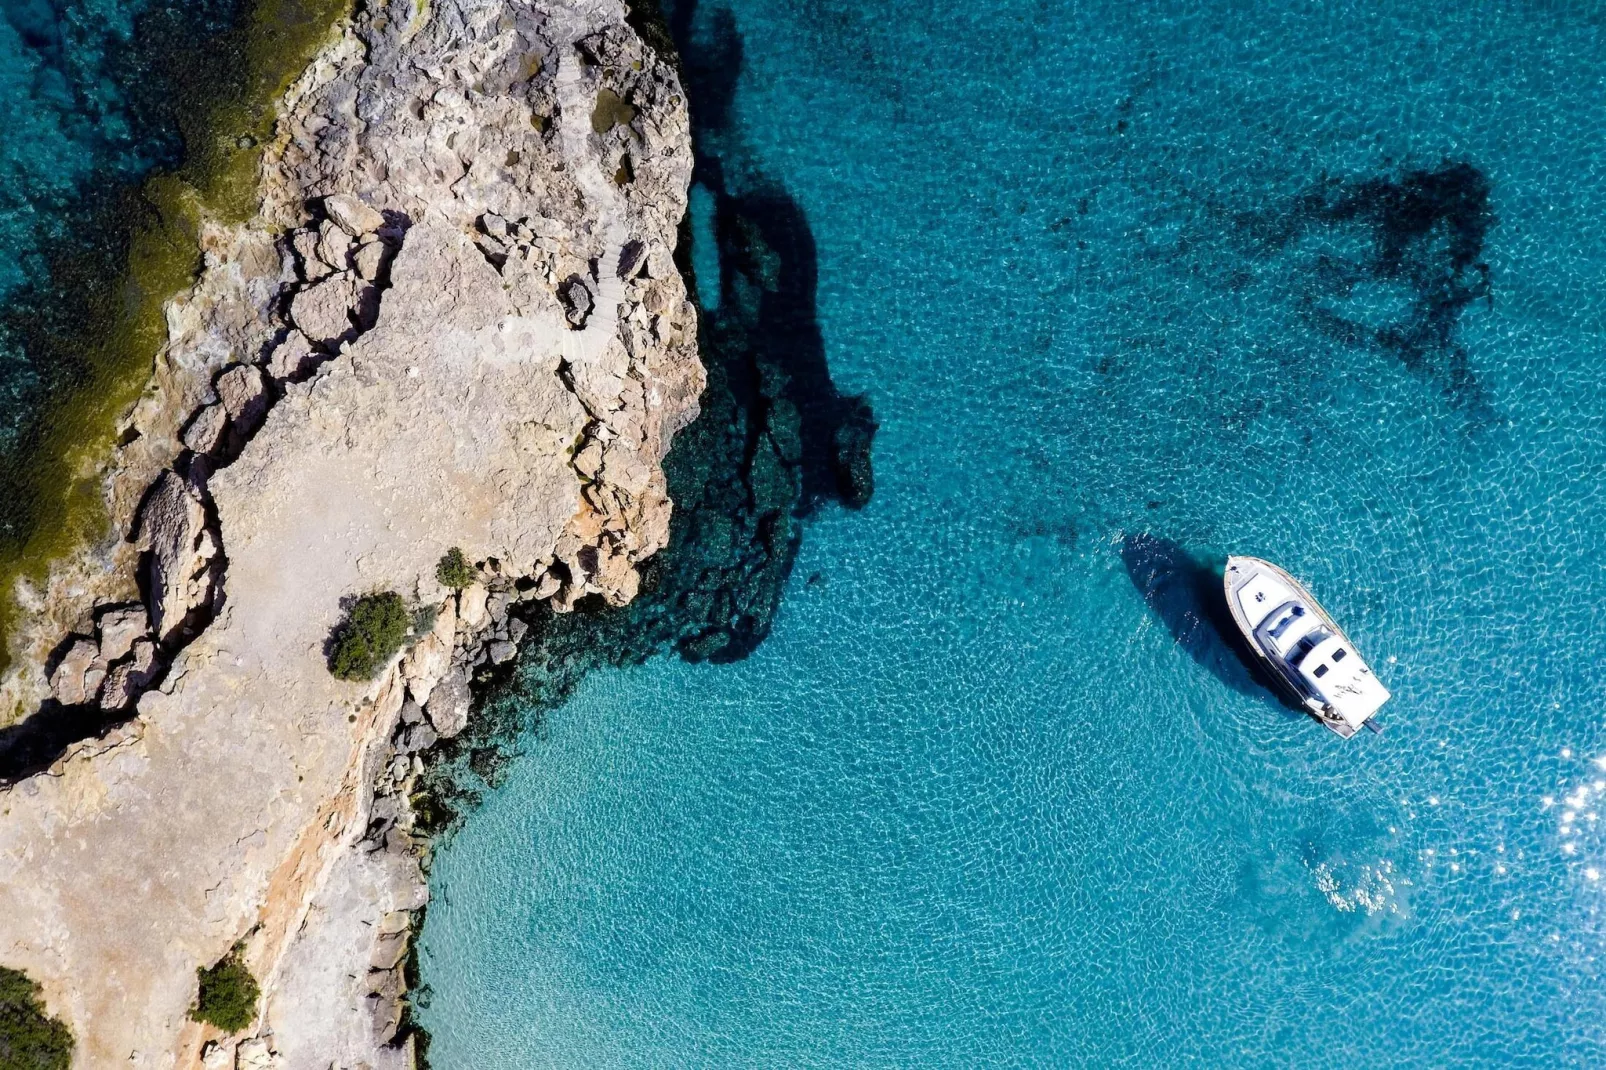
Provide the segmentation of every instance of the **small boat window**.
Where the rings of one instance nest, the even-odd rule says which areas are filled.
[[[1332,657],[1332,661],[1336,663],[1343,660],[1347,655],[1347,651],[1341,648],[1334,650]]]
[[[1320,678],[1326,675],[1329,670],[1329,666],[1325,665],[1321,665],[1314,670],[1313,674],[1316,678]]]

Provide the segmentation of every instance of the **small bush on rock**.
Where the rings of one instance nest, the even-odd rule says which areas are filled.
[[[210,968],[198,968],[198,999],[190,1014],[193,1020],[213,1025],[228,1033],[237,1033],[249,1027],[256,1018],[256,1007],[260,993],[259,986],[240,956],[240,949],[237,945],[227,956]]]
[[[441,558],[437,566],[436,579],[444,586],[454,590],[460,590],[469,586],[477,579],[476,572],[466,559],[461,548],[453,547]]]
[[[330,660],[330,670],[337,678],[353,681],[371,680],[399,649],[409,634],[411,615],[404,600],[395,591],[363,596],[353,604],[346,620],[337,631]]]
[[[40,999],[40,986],[21,971],[0,967],[0,1070],[67,1070],[71,1062],[73,1039],[66,1025],[48,1016]]]

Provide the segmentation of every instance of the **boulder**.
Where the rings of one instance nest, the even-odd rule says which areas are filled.
[[[437,742],[439,737],[435,729],[428,724],[415,724],[408,729],[405,735],[401,749],[406,753],[414,753],[426,750]]]
[[[50,679],[52,693],[59,702],[67,706],[81,705],[93,697],[93,692],[87,692],[85,677],[98,656],[98,647],[91,639],[79,637],[75,640],[60,660]]]
[[[290,314],[295,324],[310,342],[332,348],[356,333],[348,313],[355,299],[351,276],[341,271],[296,293],[291,301]]]
[[[385,223],[384,217],[377,211],[350,194],[334,194],[324,198],[323,207],[329,218],[350,236],[357,237],[378,231]]]
[[[299,330],[291,329],[285,338],[276,344],[270,355],[267,366],[268,374],[276,380],[298,381],[313,369],[319,360],[306,336]]]
[[[534,589],[533,596],[535,600],[545,600],[556,594],[562,585],[560,578],[550,571],[546,571],[541,577]]]
[[[379,934],[370,957],[370,968],[376,970],[390,970],[400,965],[407,952],[409,941],[409,933],[405,930],[396,932]]]
[[[219,377],[216,386],[222,404],[238,436],[247,437],[256,431],[269,406],[268,384],[262,369],[255,365],[241,364],[230,368]]]
[[[199,454],[210,454],[221,442],[228,423],[228,415],[221,404],[209,404],[198,410],[182,434],[181,439],[185,447]]]
[[[333,273],[334,268],[322,261],[318,255],[319,233],[314,230],[303,230],[295,233],[291,240],[291,245],[298,258],[302,277],[309,282],[316,282]]]
[[[145,608],[137,603],[109,607],[98,615],[97,624],[100,658],[109,663],[117,661],[131,651],[137,639],[144,637],[149,630],[149,622]]]
[[[517,653],[517,646],[508,640],[498,640],[490,643],[487,648],[487,653],[490,661],[494,664],[501,665],[513,660]]]
[[[457,735],[466,727],[472,699],[467,677],[462,670],[454,670],[446,675],[433,689],[426,710],[430,722],[441,738],[451,739]]]
[[[325,263],[337,270],[344,270],[350,266],[352,243],[351,236],[332,222],[325,221],[318,232],[317,256]]]
[[[375,237],[363,244],[356,252],[354,262],[359,277],[370,282],[378,279],[385,265],[388,250],[384,243]]]
[[[458,618],[469,631],[479,630],[488,621],[488,604],[489,592],[485,585],[477,582],[464,588],[458,595]]]
[[[205,524],[205,512],[200,500],[185,480],[168,469],[157,479],[141,513],[137,541],[141,548],[151,552],[149,599],[150,618],[158,640],[165,644],[174,637],[188,613],[200,600],[192,600],[192,581],[204,568],[206,559],[200,551]]]
[[[271,1049],[268,1040],[261,1038],[253,1038],[241,1042],[236,1051],[236,1070],[278,1070],[284,1063]]]

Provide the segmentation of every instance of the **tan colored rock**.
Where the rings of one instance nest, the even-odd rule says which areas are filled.
[[[458,620],[465,629],[473,632],[483,628],[489,619],[488,609],[489,591],[485,584],[476,582],[469,585],[459,592],[457,605]]]
[[[353,238],[377,231],[385,224],[382,214],[363,203],[351,194],[342,193],[326,196],[323,201],[323,206],[330,219]]]
[[[262,369],[254,365],[240,364],[229,369],[218,379],[217,390],[222,404],[236,431],[243,436],[248,436],[255,431],[268,407],[267,382]]]
[[[228,414],[221,404],[209,404],[200,409],[183,433],[182,440],[185,447],[199,454],[211,453],[220,445],[228,425]]]
[[[273,349],[268,362],[267,371],[275,380],[299,380],[312,370],[318,359],[308,339],[300,330],[292,328],[287,334]]]
[[[431,724],[441,738],[450,739],[461,733],[467,724],[470,713],[472,698],[467,678],[461,670],[453,670],[444,676],[435,686],[425,710]]]
[[[253,1038],[240,1042],[236,1050],[235,1070],[279,1070],[283,1065],[282,1061],[272,1049],[267,1038]]]
[[[182,477],[168,470],[159,478],[141,515],[138,544],[152,553],[152,566],[149,610],[153,629],[163,643],[174,636],[190,610],[196,604],[194,580],[204,567],[205,560],[198,550],[205,523],[204,509],[200,500]]]
[[[118,661],[131,651],[136,641],[145,636],[149,629],[149,619],[145,608],[137,604],[110,607],[97,618],[97,629],[99,637],[99,657],[109,663]]]
[[[87,690],[85,678],[92,665],[98,657],[98,647],[91,639],[79,638],[73,642],[61,659],[51,677],[51,690],[57,700],[67,706],[80,705],[93,698],[93,693]]]
[[[294,233],[291,240],[292,247],[296,254],[302,277],[309,282],[316,282],[333,273],[337,269],[320,258],[318,249],[320,236],[318,230],[301,230]]]
[[[331,221],[325,221],[318,230],[317,254],[319,259],[339,272],[351,267],[352,237]]]
[[[402,670],[408,682],[408,690],[414,701],[421,705],[427,702],[435,685],[450,667],[453,636],[456,622],[455,603],[449,598],[438,614],[432,631],[415,644],[403,662]]]
[[[331,347],[355,332],[349,314],[356,298],[351,276],[340,271],[298,292],[291,300],[290,315],[296,326],[312,343]]]
[[[388,251],[384,243],[376,238],[372,238],[359,247],[353,259],[354,264],[359,277],[370,282],[378,279],[384,266]]]

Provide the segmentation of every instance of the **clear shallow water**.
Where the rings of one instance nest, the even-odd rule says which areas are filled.
[[[733,183],[772,178],[800,202],[819,248],[819,319],[836,383],[875,404],[877,495],[861,514],[830,508],[812,522],[772,636],[746,662],[714,667],[664,659],[592,676],[527,745],[509,780],[440,853],[422,955],[435,1066],[1602,1065],[1606,778],[1598,608],[1606,594],[1606,398],[1601,397],[1606,43],[1594,9],[1527,5],[989,4],[927,12],[886,5],[746,0],[698,13],[705,45],[729,10],[744,64],[724,142]],[[1269,555],[1308,581],[1394,688],[1387,735],[1342,742],[1259,692],[1201,619],[1186,555],[1208,562],[1231,551]]]

